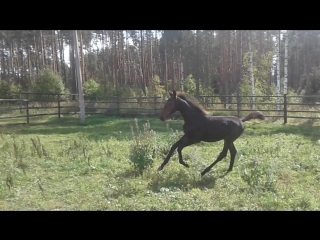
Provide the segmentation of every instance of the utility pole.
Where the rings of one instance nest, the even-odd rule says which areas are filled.
[[[77,30],[74,30],[74,42],[75,58],[77,78],[78,85],[79,101],[80,115],[81,123],[85,123],[85,113],[84,102],[83,91],[82,80],[82,76],[80,66],[79,54],[78,41]]]
[[[180,85],[181,91],[184,91],[184,78],[183,73],[184,75],[183,68],[183,63],[181,51],[182,51],[181,46],[180,47],[180,77],[181,75],[180,81]]]

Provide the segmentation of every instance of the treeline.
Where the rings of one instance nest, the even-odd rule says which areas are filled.
[[[320,90],[320,30],[283,30],[281,34],[278,30],[119,30],[78,30],[81,72],[86,91],[92,94],[113,95],[121,94],[141,95],[160,94],[170,89],[181,89],[182,82],[184,90],[194,95],[205,94],[212,94],[229,95],[238,93],[243,94],[252,94],[252,83],[255,88],[255,94],[275,94],[275,88],[279,87],[281,93],[283,86],[285,53],[284,42],[286,36],[288,41],[288,78],[287,85],[289,91],[298,93],[313,94],[318,94]],[[0,91],[14,90],[27,91],[45,89],[35,86],[40,84],[44,71],[59,75],[66,91],[77,94],[77,84],[75,72],[73,30],[0,30],[0,67],[1,79]],[[277,83],[275,57],[275,51],[278,46],[275,39],[280,34],[280,85],[276,87]],[[251,72],[253,72],[254,82],[252,82]]]

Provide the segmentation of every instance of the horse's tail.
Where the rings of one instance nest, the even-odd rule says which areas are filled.
[[[253,111],[244,118],[243,117],[242,122],[248,121],[252,119],[257,119],[264,120],[265,118],[265,116],[259,111]]]

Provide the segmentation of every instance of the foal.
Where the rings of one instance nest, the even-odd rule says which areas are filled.
[[[245,118],[241,119],[231,116],[210,116],[201,105],[194,101],[186,97],[185,93],[177,93],[174,89],[173,92],[169,92],[170,97],[166,102],[161,114],[160,120],[163,121],[174,112],[179,111],[184,119],[184,123],[183,127],[184,135],[177,142],[173,144],[167,156],[164,161],[158,169],[160,172],[168,162],[176,148],[179,155],[179,163],[188,168],[190,167],[182,158],[182,149],[188,146],[198,143],[202,141],[207,142],[216,142],[224,139],[224,147],[215,161],[209,166],[201,172],[201,176],[205,175],[213,166],[226,157],[228,150],[230,151],[231,159],[228,171],[232,171],[237,150],[234,145],[234,141],[244,132],[244,126],[243,122],[253,119],[257,119],[264,120],[265,118],[263,114],[259,111],[254,111],[247,115]]]

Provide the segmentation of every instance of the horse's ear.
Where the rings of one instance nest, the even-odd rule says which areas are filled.
[[[177,91],[173,90],[173,97],[176,98],[177,98],[176,92]]]

